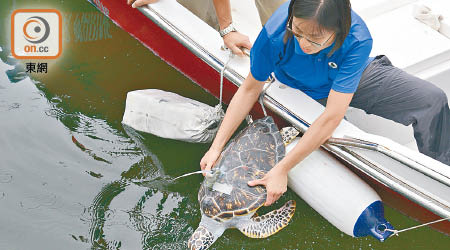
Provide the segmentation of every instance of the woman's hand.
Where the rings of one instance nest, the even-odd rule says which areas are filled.
[[[211,170],[215,163],[219,157],[222,151],[214,148],[210,148],[205,154],[201,160],[200,163],[201,170],[207,170],[207,171]],[[205,173],[202,174],[205,175]]]
[[[269,206],[279,199],[287,190],[287,173],[280,167],[276,166],[270,170],[262,179],[255,180],[248,182],[248,186],[265,185],[267,192],[267,196],[266,201],[264,205]]]
[[[252,46],[252,45],[249,40],[248,36],[242,34],[236,31],[229,33],[223,37],[223,40],[226,47],[232,50],[233,53],[239,56],[244,56],[244,54],[241,48],[246,48],[250,50]]]
[[[127,0],[127,4],[132,6],[134,8],[141,7],[141,6],[157,2],[160,0]]]

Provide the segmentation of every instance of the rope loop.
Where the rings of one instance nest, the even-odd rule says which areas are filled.
[[[227,60],[222,69],[220,73],[220,98],[219,105],[222,106],[223,88],[223,84],[224,72],[226,69],[229,63],[234,56],[234,55],[231,49],[225,48],[227,47],[222,47],[223,49],[228,51],[229,53],[228,59]]]
[[[259,102],[261,106],[262,110],[264,114],[264,116],[267,116],[267,114],[263,101],[265,95],[267,90],[271,85],[274,81],[274,79],[271,75],[266,81],[266,85],[262,91],[258,99]]]

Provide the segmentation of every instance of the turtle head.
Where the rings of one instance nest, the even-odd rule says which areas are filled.
[[[280,133],[282,137],[284,145],[286,146],[292,142],[297,136],[298,134],[299,136],[299,131],[293,127],[285,127],[280,130]]]

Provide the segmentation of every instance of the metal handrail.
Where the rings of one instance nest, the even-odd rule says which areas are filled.
[[[450,178],[446,176],[441,173],[437,172],[414,160],[396,151],[384,146],[377,143],[363,140],[346,136],[343,138],[330,138],[326,143],[333,145],[360,148],[369,150],[379,152],[419,172],[437,181],[450,187]]]

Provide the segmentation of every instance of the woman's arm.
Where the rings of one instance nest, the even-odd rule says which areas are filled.
[[[200,164],[202,170],[210,170],[219,156],[226,143],[251,109],[257,100],[264,86],[263,82],[257,81],[250,72],[249,74],[233,97],[227,110],[224,119],[221,124],[213,142],[210,148],[201,161]]]
[[[265,205],[268,206],[277,200],[287,189],[287,175],[290,170],[331,137],[332,134],[343,118],[353,96],[353,93],[342,93],[331,90],[328,99],[325,111],[316,119],[301,138],[296,146],[271,170],[262,179],[249,182],[249,186],[262,185],[266,186],[267,192],[267,199]]]
[[[292,150],[292,154],[288,154],[279,164],[287,172],[293,167],[305,158],[312,152],[321,146],[325,141],[329,139],[334,131],[343,119],[353,96],[353,93],[342,93],[331,90],[327,102],[325,110],[313,123],[300,140],[296,147]]]

